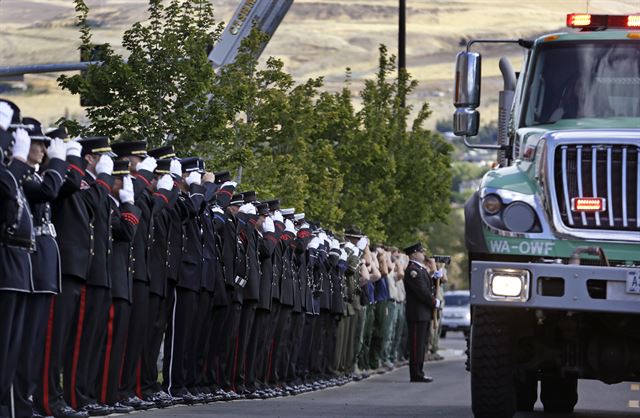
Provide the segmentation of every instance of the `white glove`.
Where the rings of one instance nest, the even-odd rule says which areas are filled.
[[[123,176],[122,182],[123,181],[122,187],[119,191],[119,196],[120,202],[134,204],[134,193],[133,184],[130,176]]]
[[[267,216],[264,221],[262,225],[263,232],[267,233],[270,232],[272,233],[275,232],[275,226],[272,218]]]
[[[436,270],[433,277],[437,279],[441,279],[444,275],[442,269],[438,269],[440,270]]]
[[[198,185],[201,184],[202,176],[199,172],[195,171],[192,171],[188,176],[186,180],[186,182],[189,186],[194,183]]]
[[[295,235],[296,233],[295,227],[293,223],[290,219],[288,219],[284,221],[285,227],[285,231],[289,232]]]
[[[169,191],[173,190],[172,189],[174,184],[173,180],[171,176],[167,174],[164,174],[158,181],[157,185],[157,189],[161,189]]]
[[[11,122],[14,113],[12,108],[5,102],[0,102],[0,129],[7,130]]]
[[[153,157],[146,157],[146,158],[139,163],[138,163],[136,167],[136,171],[145,170],[150,172],[153,173],[157,166],[156,159]]]
[[[66,145],[62,139],[51,139],[50,145],[47,149],[47,156],[51,159],[56,158],[64,161],[66,157]]]
[[[321,244],[328,240],[327,234],[325,232],[321,232],[318,234],[318,238],[320,239]]]
[[[339,260],[342,261],[347,261],[348,255],[348,254],[345,249],[340,249],[341,253],[339,257]]]
[[[170,173],[179,177],[182,177],[182,167],[180,161],[177,159],[173,159],[170,163]]]
[[[330,243],[330,249],[338,249],[340,248],[340,244],[338,240],[334,238],[331,238]]]
[[[241,213],[249,214],[253,214],[253,215],[257,214],[256,208],[253,204],[249,203],[247,203],[240,206],[239,211]]]
[[[101,155],[95,169],[97,174],[99,175],[103,173],[110,175],[112,174],[113,170],[114,163],[111,157],[107,156],[109,155]]]
[[[230,186],[234,188],[234,190],[237,186],[237,182],[233,181],[226,181],[228,182],[224,182],[220,187],[221,188],[229,187]]]
[[[284,220],[282,214],[279,210],[275,210],[272,216],[272,217],[274,221],[278,221],[284,223]]]
[[[316,249],[319,247],[320,243],[320,241],[318,237],[313,237],[308,244],[307,249]]]
[[[81,157],[82,147],[82,146],[78,141],[79,137],[73,139],[66,143],[66,155],[68,156]]]
[[[15,141],[13,148],[13,155],[17,158],[26,161],[29,153],[30,149],[31,140],[27,131],[19,127],[13,134]]]
[[[436,299],[435,302],[436,302],[435,306],[436,304],[435,308],[438,309],[441,307],[441,301],[440,299]]]
[[[356,244],[357,248],[361,251],[364,251],[366,247],[368,244],[368,239],[366,236],[362,236]]]
[[[224,214],[224,212],[221,207],[217,206],[214,206],[211,210],[213,213]]]

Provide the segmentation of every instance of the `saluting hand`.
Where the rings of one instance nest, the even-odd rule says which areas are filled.
[[[22,161],[26,161],[29,153],[30,148],[31,140],[27,131],[19,127],[13,134],[15,141],[13,148],[13,157]]]
[[[113,168],[114,164],[112,158],[107,155],[103,154],[104,155],[101,155],[99,160],[95,168],[97,174],[99,175],[104,173],[105,174],[111,175],[113,171]]]
[[[134,204],[134,190],[132,181],[130,176],[127,175],[122,178],[123,183],[122,187],[119,191],[119,196],[120,202]]]
[[[159,189],[170,191],[173,188],[174,184],[173,180],[170,175],[166,174],[165,174],[158,180],[157,187]]]
[[[56,138],[51,140],[50,144],[46,151],[48,158],[51,159],[56,158],[61,160],[65,160],[66,156],[66,147],[64,141]]]
[[[79,137],[76,137],[65,144],[66,146],[66,156],[81,157],[82,146],[78,141]]]
[[[137,164],[136,169],[136,171],[145,170],[150,172],[153,173],[157,166],[156,158],[152,157],[146,157],[144,160]]]
[[[180,178],[182,177],[182,167],[180,161],[177,159],[173,159],[170,163],[170,174],[174,176]]]
[[[14,112],[12,108],[5,102],[0,102],[0,129],[7,130],[11,122]]]
[[[187,185],[191,186],[193,184],[201,185],[202,176],[199,172],[195,171],[194,171],[189,174],[189,175],[186,180]]]
[[[275,232],[275,226],[272,218],[267,216],[264,221],[262,225],[263,232],[267,233],[271,233]]]

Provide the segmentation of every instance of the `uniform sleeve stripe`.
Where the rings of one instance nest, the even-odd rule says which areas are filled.
[[[161,193],[157,192],[153,194],[156,196],[158,196],[162,198],[165,202],[166,203],[168,203],[169,202],[168,198]]]
[[[135,225],[136,225],[139,223],[139,219],[133,213],[129,212],[124,212],[120,215],[122,215],[122,218],[131,223]]]
[[[134,174],[135,177],[142,180],[148,187],[151,184],[145,177],[138,173]]]
[[[85,174],[84,170],[77,166],[73,164],[69,164],[69,168],[75,170],[81,174],[83,177]]]
[[[97,178],[96,183],[102,186],[108,190],[110,192],[111,192],[111,188],[107,183],[100,179],[98,179]]]

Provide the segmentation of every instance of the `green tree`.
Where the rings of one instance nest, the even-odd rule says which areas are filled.
[[[82,129],[82,133],[95,133],[128,139],[147,139],[152,146],[171,141],[182,150],[190,150],[216,140],[216,134],[224,120],[221,116],[223,111],[216,102],[208,102],[208,96],[215,81],[215,73],[207,58],[207,46],[213,44],[219,37],[222,27],[215,24],[212,6],[207,0],[170,0],[165,7],[163,0],[149,0],[149,22],[135,24],[123,34],[123,46],[129,54],[127,60],[115,53],[109,45],[101,48],[103,64],[91,66],[85,73],[72,76],[63,75],[58,79],[61,87],[89,99],[97,105],[87,107],[90,125]],[[87,20],[89,10],[83,0],[74,0],[81,36],[81,52],[86,55],[95,48]]]

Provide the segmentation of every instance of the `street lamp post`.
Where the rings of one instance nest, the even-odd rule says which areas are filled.
[[[399,22],[398,45],[398,75],[399,81],[403,73],[406,69],[406,0],[399,0]],[[404,98],[402,102],[402,107],[405,107]]]

